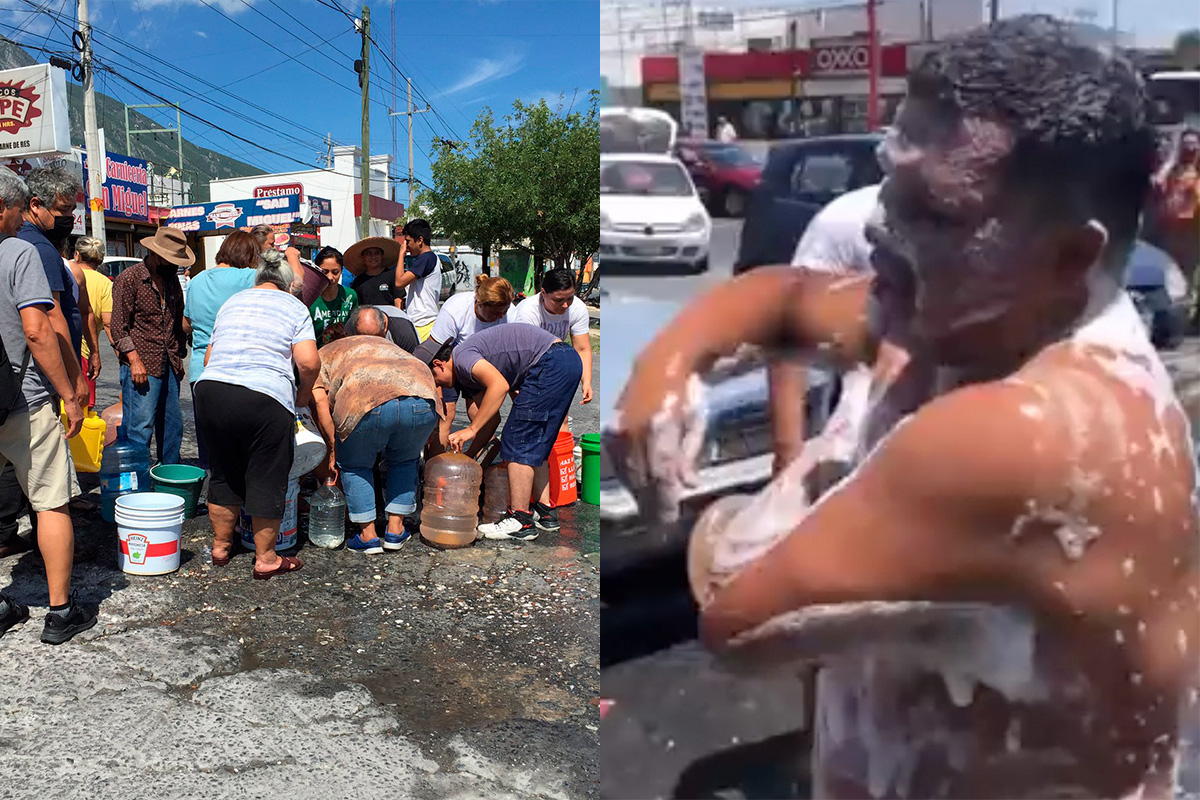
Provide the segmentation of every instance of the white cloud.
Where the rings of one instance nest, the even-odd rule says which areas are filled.
[[[518,71],[526,59],[524,53],[511,53],[500,58],[481,58],[476,60],[462,78],[442,93],[446,95],[452,95],[468,89],[508,77]]]
[[[204,31],[198,30],[194,32],[196,33],[196,35],[202,38],[208,38],[208,34]]]
[[[535,105],[544,100],[551,109],[556,109],[561,105],[565,108],[570,104],[572,92],[560,90],[549,90],[545,91],[535,92],[524,94],[519,98],[526,104]]]
[[[252,5],[258,0],[248,0],[244,3],[240,0],[211,0],[206,4],[214,6],[227,14],[236,14],[240,12],[249,10],[247,4]],[[142,8],[173,7],[179,7],[193,5],[202,7],[207,5],[199,0],[141,0]]]

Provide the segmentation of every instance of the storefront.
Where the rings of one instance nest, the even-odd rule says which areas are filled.
[[[172,208],[164,220],[164,225],[185,231],[189,245],[197,255],[197,262],[192,274],[216,263],[215,256],[227,236],[235,230],[249,231],[259,225],[269,225],[275,232],[274,246],[281,250],[294,245],[300,250],[302,257],[311,258],[319,246],[318,228],[326,221],[319,210],[314,214],[309,207],[302,208],[299,196],[295,194],[246,200],[193,204]]]
[[[861,40],[814,41],[812,49],[777,52],[713,53],[704,54],[708,116],[711,125],[722,115],[733,123],[742,139],[765,139],[861,132],[867,131],[869,46]],[[680,116],[679,64],[676,56],[654,56],[642,58],[642,80],[646,106],[662,109],[679,120]],[[904,43],[880,47],[879,111],[881,124],[889,124],[903,94],[912,48]]]

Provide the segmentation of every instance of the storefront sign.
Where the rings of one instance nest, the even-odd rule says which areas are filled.
[[[308,200],[309,206],[309,224],[319,227],[329,226],[333,226],[332,215],[332,205],[331,200],[309,196]]]
[[[870,47],[866,44],[847,44],[814,48],[812,74],[817,75],[855,75],[867,73],[870,65]]]
[[[734,13],[726,11],[702,11],[698,13],[698,19],[699,27],[704,30],[721,31],[730,31],[734,29]]]
[[[197,204],[172,208],[166,226],[186,231],[203,231],[230,228],[253,227],[260,224],[273,225],[289,224],[300,220],[300,198],[296,195],[281,197]]]
[[[149,179],[146,160],[116,154],[106,154],[104,178],[102,186],[103,202],[106,217],[144,222],[149,222],[149,194],[148,189]],[[88,168],[88,157],[85,151],[82,155],[82,171],[85,176]],[[85,193],[87,188],[85,181]]]
[[[679,71],[682,126],[690,138],[708,139],[708,121],[704,54],[702,50],[691,48],[681,51],[679,58]]]
[[[69,154],[71,150],[65,71],[47,64],[41,64],[15,69],[0,71],[0,157],[20,158]]]
[[[304,192],[303,185],[299,183],[286,184],[255,187],[252,194],[253,198],[269,198],[290,196],[295,195],[302,201],[304,200]]]

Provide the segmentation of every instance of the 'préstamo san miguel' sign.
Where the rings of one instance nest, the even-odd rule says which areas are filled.
[[[63,155],[71,153],[65,72],[48,64],[41,64],[15,69],[0,71],[0,158],[25,158]]]
[[[299,183],[289,183],[291,184],[272,185],[255,187],[252,193],[252,197],[256,199],[263,198],[270,198],[296,195],[303,203],[304,197],[304,192],[303,185]]]
[[[234,229],[259,225],[278,225],[300,221],[300,198],[296,195],[187,205],[171,208],[166,226],[185,231],[203,231],[227,228]]]
[[[149,221],[148,187],[149,179],[146,160],[109,153],[106,157],[102,190],[106,217],[120,218],[145,222]],[[82,155],[82,164],[83,174],[87,175],[88,157],[85,151]],[[85,181],[84,185],[85,193],[88,188]]]

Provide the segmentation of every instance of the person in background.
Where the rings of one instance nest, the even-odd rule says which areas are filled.
[[[457,386],[480,409],[468,428],[449,434],[448,445],[452,451],[462,451],[467,442],[478,438],[482,427],[498,415],[506,395],[514,395],[513,404],[501,441],[499,459],[508,463],[509,507],[505,516],[493,524],[479,525],[479,532],[489,539],[534,540],[540,533],[530,509],[530,498],[546,487],[537,484],[536,468],[547,461],[582,374],[582,362],[572,347],[540,327],[514,322],[479,331],[457,345],[447,341],[429,363],[439,387]]]
[[[1170,155],[1153,179],[1158,207],[1158,225],[1161,245],[1177,263],[1188,282],[1191,322],[1192,327],[1200,327],[1200,214],[1200,132],[1188,128],[1180,134]]]
[[[441,266],[437,254],[431,250],[432,229],[427,220],[413,219],[405,224],[402,230],[404,244],[401,248],[400,260],[403,264],[406,255],[413,255],[412,261],[406,264],[402,273],[398,270],[395,277],[395,290],[406,292],[404,308],[416,327],[420,341],[427,339],[438,315],[438,304],[441,288]]]
[[[437,385],[425,364],[386,339],[388,319],[377,307],[363,307],[351,312],[355,334],[320,348],[321,372],[314,388],[312,410],[330,450],[325,472],[336,476],[340,470],[350,520],[361,530],[345,542],[348,549],[366,554],[400,549],[411,536],[404,526],[404,517],[415,512],[419,461],[422,449],[443,413]],[[385,507],[388,525],[381,540],[376,530],[376,510],[373,466],[382,454],[386,466]]]
[[[142,262],[127,269],[114,281],[111,336],[121,363],[123,425],[131,441],[148,448],[152,435],[156,441],[159,463],[179,464],[183,429],[179,399],[179,384],[183,377],[187,340],[183,325],[184,299],[177,275],[178,266],[190,266],[196,260],[193,251],[187,246],[184,232],[160,226],[154,236],[139,240],[147,252]]]
[[[358,276],[351,282],[351,289],[357,293],[360,305],[393,306],[398,309],[404,309],[403,292],[397,289],[396,280],[397,266],[402,256],[402,245],[395,240],[384,237],[372,237],[362,240],[350,247],[344,255],[344,267]]]
[[[581,404],[591,403],[593,396],[592,379],[593,357],[590,336],[590,316],[586,306],[576,295],[574,277],[568,269],[551,269],[543,275],[540,293],[523,300],[515,309],[512,321],[535,325],[551,333],[562,341],[569,341],[579,355],[583,366]],[[543,485],[542,471],[545,475],[544,487],[533,510],[538,527],[543,530],[554,531],[559,529],[558,510],[550,506],[549,464],[539,467],[538,485]],[[561,431],[569,431],[568,420],[564,418]]]
[[[375,306],[360,306],[360,308],[375,308],[385,315],[388,321],[387,338],[406,352],[412,354],[418,349],[419,341],[415,326],[404,311],[394,306],[379,305]],[[350,336],[359,334],[348,319],[345,327],[346,335]]]
[[[252,519],[256,554],[252,577],[263,580],[302,568],[302,560],[277,554],[275,547],[286,503],[287,486],[294,456],[296,408],[310,405],[312,387],[321,367],[308,308],[299,298],[302,284],[278,251],[263,251],[253,288],[230,297],[220,309],[206,353],[204,371],[196,386],[198,426],[208,447],[211,472],[207,503],[214,536],[212,556],[215,567],[229,564],[240,507],[244,506]]]
[[[80,365],[72,348],[65,347],[50,317],[55,304],[39,248],[14,236],[31,197],[25,183],[8,169],[0,168],[0,275],[0,339],[14,374],[6,377],[16,382],[16,395],[0,423],[0,469],[12,463],[20,488],[28,497],[37,518],[37,542],[45,567],[49,604],[40,640],[50,644],[61,644],[95,625],[97,616],[78,604],[70,588],[74,549],[74,533],[68,505],[71,498],[70,473],[71,458],[66,438],[76,436],[83,424],[82,394],[70,376],[70,367]],[[0,636],[29,618],[29,607],[4,594],[0,594]],[[62,401],[67,419],[66,433],[51,398],[55,395]]]
[[[420,346],[416,354],[427,361],[447,343],[459,344],[474,333],[513,320],[515,312],[512,306],[514,291],[510,281],[501,277],[490,277],[481,273],[476,279],[476,287],[473,293],[462,292],[451,296],[441,308],[428,337]],[[446,412],[440,424],[437,439],[431,439],[428,455],[432,457],[445,451],[455,416],[458,393],[451,385],[440,390]],[[477,452],[490,440],[499,421],[498,415],[494,425],[481,428],[478,440],[471,448]],[[473,405],[470,413],[478,411]]]
[[[340,282],[343,269],[343,255],[334,247],[325,247],[316,254],[315,266],[322,271],[330,282],[310,308],[315,334],[320,347],[346,336],[345,324],[351,313],[359,304],[357,293],[352,289],[342,286]]]
[[[82,285],[95,321],[93,335],[96,346],[94,350],[86,338],[83,344],[83,370],[87,379],[89,390],[88,407],[95,408],[95,381],[101,369],[100,343],[100,332],[110,331],[112,307],[112,280],[98,270],[103,263],[105,252],[104,243],[94,237],[84,236],[75,241],[73,263],[81,269],[83,280]]]
[[[239,230],[227,236],[215,256],[216,266],[202,271],[189,281],[185,294],[183,329],[191,338],[192,352],[188,369],[188,375],[193,397],[193,412],[196,422],[198,458],[201,467],[207,469],[208,463],[206,445],[199,429],[195,388],[204,371],[204,358],[218,313],[225,302],[239,292],[254,287],[262,246],[251,233]]]
[[[737,140],[738,137],[736,129],[726,117],[722,116],[718,118],[716,129],[716,138],[719,142],[726,143],[731,143]]]

